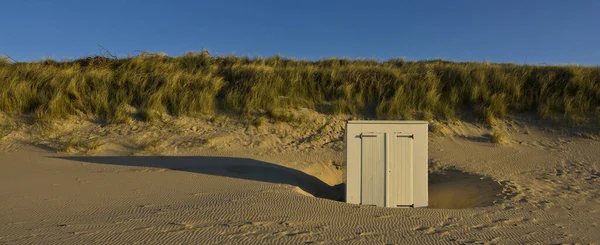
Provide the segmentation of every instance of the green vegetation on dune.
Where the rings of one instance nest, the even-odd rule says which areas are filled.
[[[221,112],[239,113],[243,115],[270,114],[281,109],[304,107],[327,113],[345,113],[369,118],[394,119],[430,119],[461,118],[462,112],[473,111],[478,118],[490,123],[497,118],[503,118],[511,113],[533,111],[542,119],[567,120],[572,123],[585,123],[600,116],[600,67],[544,66],[436,61],[416,61],[391,60],[384,62],[365,60],[329,59],[317,61],[299,61],[276,56],[268,58],[225,57],[211,57],[207,51],[176,57],[152,54],[146,54],[130,58],[112,59],[97,57],[60,62],[50,60],[25,63],[11,63],[6,59],[0,60],[0,111],[11,114],[21,113],[31,114],[40,119],[62,118],[71,115],[97,116],[111,123],[126,122],[130,117],[128,108],[136,108],[138,118],[153,120],[162,113],[191,116]]]

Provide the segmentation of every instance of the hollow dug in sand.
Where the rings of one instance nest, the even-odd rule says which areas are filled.
[[[491,178],[454,169],[447,169],[445,170],[439,170],[429,173],[429,183],[428,192],[429,203],[428,208],[443,209],[464,209],[480,207],[488,207],[493,205],[504,198],[503,190],[504,186]],[[345,182],[332,187],[322,182],[316,190],[314,183],[306,182],[294,188],[297,193],[312,197],[328,199],[336,201],[345,201]],[[314,188],[307,189],[309,186]]]
[[[502,193],[503,187],[497,182],[489,178],[477,175],[467,173],[456,170],[447,170],[431,173],[429,175],[429,208],[450,209],[463,209],[468,208],[492,206],[495,201],[502,199]]]
[[[504,187],[499,183],[488,177],[468,173],[453,169],[448,170],[442,170],[429,173],[429,180],[428,195],[429,201],[428,208],[443,209],[462,209],[493,206],[498,201],[503,199],[503,191]],[[329,189],[325,194],[315,196],[318,197],[335,200],[345,192],[345,184],[341,184]]]
[[[493,206],[498,201],[503,199],[503,191],[504,187],[493,179],[452,169],[452,170],[437,171],[429,174],[429,191],[428,196],[429,200],[429,204],[428,208],[443,209],[462,209]],[[328,199],[338,201],[345,201],[344,195],[345,191],[345,184],[342,183],[331,187],[322,187],[328,185],[322,184],[320,189],[308,191],[296,186],[294,190],[299,193],[308,196]],[[306,182],[303,187],[310,184]]]

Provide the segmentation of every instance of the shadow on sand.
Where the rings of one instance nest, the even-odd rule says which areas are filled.
[[[105,164],[127,166],[162,168],[174,170],[229,177],[265,182],[281,184],[286,184],[296,186],[316,197],[339,201],[344,201],[344,193],[345,189],[343,184],[331,186],[315,177],[298,170],[266,162],[245,158],[221,157],[193,156],[74,156],[70,157],[57,157],[62,159],[99,164]]]

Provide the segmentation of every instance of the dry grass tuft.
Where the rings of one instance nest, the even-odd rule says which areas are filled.
[[[138,141],[137,144],[138,148],[145,152],[160,152],[161,149],[160,148],[162,140],[160,139],[152,138],[149,138]]]
[[[294,123],[298,123],[303,121],[303,118],[292,111],[285,109],[268,109],[266,113],[267,116],[277,122]]]
[[[578,135],[582,137],[585,138],[595,140],[600,139],[600,132],[585,132]]]
[[[88,141],[84,143],[83,147],[84,147],[86,153],[89,153],[98,150],[103,144],[100,138],[95,138],[93,139]]]
[[[431,122],[429,125],[429,131],[433,134],[435,135],[446,136],[451,134],[451,132],[449,128],[447,126],[440,122]]]
[[[267,119],[263,117],[259,117],[257,118],[252,121],[252,125],[253,125],[258,128],[259,127],[263,126],[266,122],[267,124]]]
[[[62,145],[57,148],[57,152],[62,152],[67,153],[73,151],[76,146],[78,146],[78,144],[73,137],[69,137],[65,142],[62,142]]]
[[[2,140],[8,136],[13,132],[17,130],[18,130],[19,126],[15,123],[7,120],[2,120],[2,117],[0,117],[0,140]]]
[[[502,145],[507,144],[508,142],[508,136],[505,131],[498,129],[494,129],[491,135],[491,142],[495,144]]]

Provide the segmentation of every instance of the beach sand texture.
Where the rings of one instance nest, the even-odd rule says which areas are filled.
[[[135,124],[124,126],[98,126],[91,122],[60,123],[45,130],[23,125],[3,135],[0,144],[0,244],[90,244],[94,243],[125,244],[187,243],[198,244],[328,244],[351,243],[396,244],[478,243],[482,244],[551,243],[591,243],[600,241],[600,144],[598,138],[577,136],[563,130],[551,130],[514,121],[500,125],[508,134],[506,143],[500,145],[489,142],[490,128],[462,122],[448,124],[442,133],[431,133],[429,141],[430,175],[430,208],[422,209],[377,208],[343,203],[343,119],[329,116],[309,121],[304,131],[286,123],[267,123],[259,127],[233,123],[180,119],[159,125]]]

